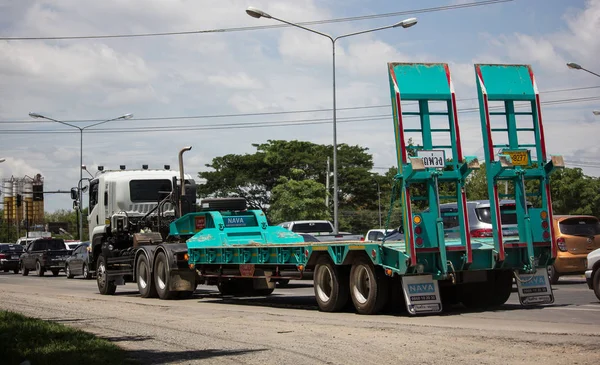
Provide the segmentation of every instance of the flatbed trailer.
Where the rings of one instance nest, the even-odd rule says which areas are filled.
[[[216,284],[221,292],[228,295],[266,295],[271,293],[277,281],[303,277],[306,272],[312,271],[316,300],[321,311],[340,311],[351,300],[357,312],[363,314],[376,314],[392,299],[403,299],[410,314],[436,313],[442,311],[442,304],[461,303],[468,307],[484,308],[504,304],[511,294],[514,278],[517,284],[521,303],[527,305],[552,303],[554,299],[546,270],[556,256],[551,224],[552,214],[548,174],[564,165],[558,156],[547,157],[538,92],[530,65],[476,65],[483,137],[494,235],[489,238],[471,238],[467,217],[465,183],[468,175],[480,165],[475,157],[463,156],[460,137],[456,99],[448,64],[388,63],[399,171],[393,195],[401,204],[405,242],[368,242],[305,243],[297,235],[269,226],[263,212],[250,210],[210,210],[187,214],[171,224],[171,235],[186,238],[188,267],[209,284]],[[498,203],[498,184],[501,180],[514,186],[515,212],[519,220],[518,237],[509,239],[502,237],[502,225]],[[458,238],[447,238],[443,226],[444,217],[439,208],[441,200],[455,200],[458,208],[453,217],[458,223]],[[527,198],[529,193],[526,184],[530,181],[537,183],[536,206],[530,207]],[[439,184],[450,184],[454,193],[448,196],[440,196]],[[418,137],[420,145],[407,146],[407,139],[411,134]],[[416,211],[414,203],[420,199],[427,208]],[[523,132],[531,134],[527,143],[519,140]],[[493,142],[497,133],[504,134],[502,143]],[[527,111],[517,112],[514,104],[527,107]],[[490,102],[499,103],[498,109],[490,110]],[[499,126],[490,122],[500,116]],[[522,125],[523,116],[528,120],[526,127]]]

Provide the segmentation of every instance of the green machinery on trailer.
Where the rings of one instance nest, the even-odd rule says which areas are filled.
[[[171,235],[187,240],[188,264],[205,283],[217,285],[222,294],[239,295],[269,295],[276,282],[300,277],[312,271],[316,300],[321,311],[339,311],[351,301],[359,314],[378,313],[392,298],[403,299],[410,314],[434,313],[442,311],[442,303],[462,303],[466,306],[484,308],[505,303],[510,296],[515,276],[522,304],[542,304],[554,302],[545,267],[553,262],[555,255],[552,232],[549,175],[553,169],[563,166],[561,157],[547,157],[544,140],[538,93],[530,67],[521,65],[475,65],[478,87],[494,236],[487,238],[471,238],[467,217],[465,183],[470,173],[480,165],[475,157],[463,156],[454,88],[447,64],[388,63],[398,163],[395,194],[403,209],[404,240],[395,242],[360,242],[308,243],[294,233],[269,225],[263,212],[258,210],[228,209],[225,204],[219,209],[210,208],[186,215],[171,224]],[[513,185],[515,209],[519,221],[518,237],[503,238],[498,201],[498,183],[504,181]],[[458,223],[457,236],[450,239],[444,229],[440,200],[454,200],[458,208],[453,217]],[[408,135],[421,141],[417,147],[406,145]],[[441,184],[451,187],[452,194],[440,196]],[[540,189],[534,194],[525,187],[529,180]],[[525,143],[519,140],[525,132],[531,134]],[[504,133],[504,138],[495,144],[496,135]],[[533,194],[536,205],[528,204],[528,198]],[[491,125],[494,119],[500,119],[499,125]],[[418,200],[421,210],[415,209]]]

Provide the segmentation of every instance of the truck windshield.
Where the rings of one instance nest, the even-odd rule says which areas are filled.
[[[132,202],[156,202],[165,197],[165,193],[171,192],[171,181],[165,179],[163,180],[133,180],[129,182],[130,190],[130,198]]]
[[[578,235],[587,236],[596,235],[600,234],[600,223],[597,218],[587,217],[578,217],[564,220],[559,223],[559,228],[562,233],[568,235]]]
[[[318,232],[332,232],[332,229],[330,224],[326,222],[320,223],[316,223],[310,222],[312,223],[295,223],[293,226],[292,230],[295,232],[305,233]]]

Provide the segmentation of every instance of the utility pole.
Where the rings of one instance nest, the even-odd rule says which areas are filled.
[[[329,207],[329,186],[330,186],[329,182],[330,174],[330,159],[331,158],[327,157],[327,163],[326,182],[326,192],[325,203],[326,207]]]

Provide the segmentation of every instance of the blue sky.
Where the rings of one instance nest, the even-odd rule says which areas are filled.
[[[252,144],[274,139],[296,139],[331,145],[332,139],[330,111],[239,116],[235,114],[271,113],[331,109],[331,46],[326,39],[295,28],[278,28],[251,31],[139,38],[63,40],[0,40],[0,156],[7,159],[0,166],[0,178],[44,175],[47,190],[67,190],[78,182],[79,131],[58,124],[31,120],[27,114],[34,111],[59,120],[108,119],[132,112],[135,119],[95,127],[84,132],[84,162],[93,172],[98,165],[115,168],[119,165],[160,167],[164,164],[176,165],[177,150],[188,144],[194,147],[186,156],[186,172],[195,174],[215,157],[231,153],[253,153]],[[386,62],[449,62],[459,100],[476,97],[473,63],[531,63],[541,91],[600,86],[600,77],[567,69],[565,62],[575,62],[600,73],[600,0],[516,0],[508,2],[462,9],[312,26],[317,30],[336,35],[387,25],[415,15],[420,21],[413,28],[386,30],[340,40],[337,46],[337,72],[338,118],[365,116],[366,122],[338,122],[338,142],[367,147],[374,157],[375,173],[396,165],[392,124],[388,84]],[[472,2],[476,0],[328,1],[307,0],[281,1],[214,0],[210,1],[120,0],[25,0],[0,3],[0,37],[37,37],[142,33],[275,25],[275,20],[249,18],[243,10],[252,5],[282,19],[298,22],[380,14]],[[600,109],[600,100],[542,107],[549,152],[581,166],[588,175],[600,176],[598,139],[600,117],[594,117],[591,110]],[[459,114],[464,152],[483,157],[478,113]],[[322,119],[322,124],[257,128],[236,128],[222,124],[257,122],[294,121]],[[542,93],[542,101],[600,96],[600,88],[575,91]],[[47,195],[46,210],[70,209],[71,203],[66,195]],[[211,127],[207,130],[151,131],[157,127]],[[228,117],[150,120],[143,118],[205,116],[210,114]],[[472,99],[459,102],[459,110],[477,105]],[[356,106],[372,108],[350,111],[343,108]],[[132,132],[126,128],[143,128]]]

